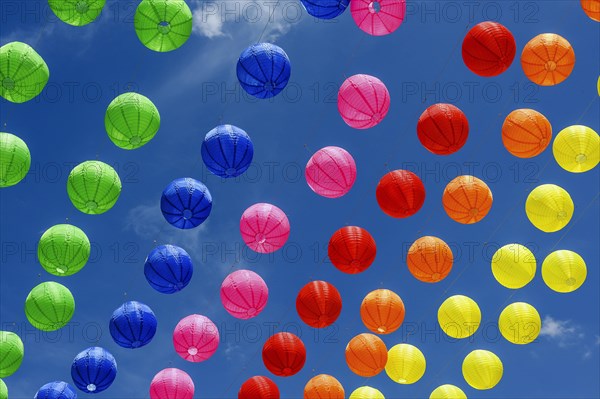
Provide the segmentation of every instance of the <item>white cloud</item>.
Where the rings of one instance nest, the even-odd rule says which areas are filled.
[[[563,339],[568,337],[572,337],[577,332],[577,328],[568,320],[558,320],[548,315],[544,319],[542,324],[542,328],[540,332],[540,336],[546,336],[552,339]]]
[[[221,16],[215,13],[206,13],[203,9],[204,7],[200,6],[193,11],[193,32],[202,36],[210,38],[225,36],[223,29],[223,22]]]

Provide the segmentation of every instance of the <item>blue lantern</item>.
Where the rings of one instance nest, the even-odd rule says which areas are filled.
[[[183,249],[177,246],[169,245],[162,245],[153,249],[146,259],[144,270],[145,277],[150,285],[159,292],[167,294],[172,294],[181,290],[187,286],[192,278],[193,270],[193,265],[190,255]]]
[[[277,46],[269,43],[258,43],[247,48],[241,55],[238,61],[237,68],[237,76],[241,86],[247,93],[257,98],[264,99],[273,97],[280,93],[286,86],[289,80],[291,73],[291,67],[289,59],[284,50]]]
[[[33,399],[77,399],[77,395],[74,387],[67,383],[62,381],[56,381],[45,384],[37,391]]]
[[[349,5],[350,0],[300,0],[309,14],[317,18],[322,19],[332,19],[343,13]]]
[[[114,341],[121,347],[133,349],[147,345],[151,341],[155,334],[157,329],[157,320],[152,310],[145,304],[135,301],[128,301],[114,311],[109,324],[110,333]]]
[[[244,130],[232,125],[219,125],[208,133],[205,138],[202,145],[201,150],[202,159],[209,170],[213,173],[221,177],[230,178],[238,176],[247,170],[252,161],[254,151],[252,143],[249,136]]]
[[[115,359],[112,354],[100,347],[91,347],[77,354],[72,364],[71,375],[73,380],[77,388],[87,393],[98,393],[103,391],[110,387],[116,377],[117,371],[117,365]]]
[[[163,192],[161,200],[161,210],[166,221],[175,227],[182,229],[190,229],[198,226],[204,222],[209,216],[212,206],[212,198],[206,186],[201,182],[191,178],[180,178],[171,182]]]

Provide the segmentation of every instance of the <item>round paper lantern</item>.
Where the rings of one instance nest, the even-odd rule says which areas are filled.
[[[466,338],[473,335],[477,330],[481,322],[481,312],[479,307],[475,301],[468,297],[463,295],[455,295],[446,299],[441,305],[438,310],[438,321],[441,329],[449,336],[453,338],[460,339]]]
[[[116,377],[117,371],[117,364],[115,359],[112,354],[103,348],[99,347],[91,347],[77,354],[71,366],[71,376],[77,388],[86,393],[99,393],[109,388]]]
[[[388,112],[390,104],[390,95],[386,87],[382,81],[375,77],[363,74],[358,74],[350,77],[345,80],[339,90],[338,95],[338,110],[343,120],[351,127],[358,129],[365,129],[373,127],[380,123],[384,119]]]
[[[132,92],[128,92],[120,95],[113,100],[109,105],[105,114],[105,128],[110,139],[117,147],[130,150],[140,148],[149,142],[156,134],[160,126],[160,115],[157,108],[148,98],[140,94]]]
[[[156,332],[157,328],[157,320],[152,310],[146,305],[140,302],[134,301],[128,301],[114,311],[109,324],[109,331],[114,341],[121,347],[133,349],[141,347],[150,343]]]
[[[591,170],[597,166],[600,160],[600,136],[592,129],[586,126],[578,125],[574,125],[561,130],[553,142],[553,155],[558,164],[564,169],[570,172],[577,173],[581,173]]]
[[[537,36],[530,40],[525,46],[521,55],[521,65],[526,76],[532,82],[542,86],[554,86],[564,81],[571,73],[575,64],[575,53],[570,43],[561,36],[553,33],[545,33]]]
[[[68,177],[67,188],[68,196],[75,207],[82,212],[88,214],[101,214],[111,209],[117,201],[120,195],[122,186],[120,179],[117,173],[112,167],[105,163],[98,161],[86,161],[73,168]]]
[[[260,99],[272,98],[281,92],[287,85],[291,75],[291,64],[288,56],[282,48],[273,44],[267,43],[257,43],[246,48],[242,53],[239,58],[236,71],[238,80],[242,88],[249,94]]]
[[[72,275],[80,271],[86,264],[90,256],[91,246],[89,239],[83,231],[77,227],[69,224],[59,224],[51,227],[44,232],[38,243],[37,255],[40,263],[45,270],[50,273],[57,276],[67,276]]]
[[[580,0],[580,3],[582,8],[588,17],[595,21],[600,22],[600,0]]]
[[[459,387],[449,384],[445,384],[435,388],[430,395],[429,399],[467,399],[466,395]]]
[[[296,309],[300,318],[308,325],[315,328],[324,328],[334,323],[340,315],[342,308],[342,299],[339,292],[334,285],[324,281],[311,281],[302,288],[299,292],[296,299]]]
[[[219,345],[220,340],[218,328],[211,320],[204,316],[196,314],[193,314],[180,320],[176,326],[173,333],[173,342],[175,349],[179,356],[188,361],[193,362],[201,362],[210,358],[216,351]]]
[[[37,391],[33,399],[77,399],[77,395],[74,387],[67,383],[62,381],[56,381],[45,384]]]
[[[320,19],[324,19],[327,20],[332,19],[338,16],[344,12],[348,6],[351,0],[301,0],[304,7],[310,15]]]
[[[360,311],[361,320],[368,329],[377,334],[389,334],[396,331],[401,325],[404,320],[405,314],[405,306],[399,295],[390,290],[384,289],[377,289],[366,295],[361,304]]]
[[[204,163],[212,173],[223,178],[231,178],[239,176],[247,170],[251,164],[253,158],[254,150],[253,144],[250,138],[246,132],[238,127],[231,125],[219,125],[207,133],[202,144],[201,151],[201,155]]]
[[[29,150],[25,142],[15,135],[8,133],[0,132],[0,188],[8,187],[15,185],[25,178],[30,168],[31,162],[31,158]]]
[[[0,76],[1,80],[0,89],[0,96],[13,103],[24,103],[38,96],[45,87],[49,77],[49,69],[42,57],[31,47],[24,43],[14,41],[0,47]]]
[[[415,346],[407,344],[397,344],[390,349],[388,353],[388,360],[385,367],[386,372],[390,379],[399,384],[412,384],[421,379],[425,372],[426,366],[426,361],[422,352]]]
[[[101,13],[104,6],[105,6],[106,0],[49,0],[48,3],[54,14],[62,21],[73,26],[84,26],[94,21]]]
[[[540,154],[546,149],[550,142],[552,137],[552,128],[550,123],[544,115],[532,109],[518,109],[511,112],[506,118],[502,127],[502,140],[505,147],[512,155],[521,158],[531,158]]]
[[[545,184],[534,188],[527,198],[525,208],[527,216],[531,223],[539,229],[547,233],[559,231],[567,225],[573,216],[574,208],[574,204],[568,192],[559,186],[552,184]]]
[[[492,273],[497,281],[505,287],[513,289],[521,288],[528,284],[534,278],[536,271],[536,260],[534,254],[525,246],[518,244],[507,244],[497,250],[493,256],[491,262]]]
[[[146,259],[144,267],[144,274],[149,284],[157,291],[166,294],[172,294],[180,291],[188,285],[193,275],[193,265],[190,255],[183,249],[177,246],[169,245],[160,245],[153,249]]]
[[[417,128],[417,132],[419,140],[424,147],[431,152],[438,155],[448,155],[456,152],[461,149],[467,140],[469,131],[469,126],[467,118],[463,112],[457,107],[451,104],[439,103],[430,106],[423,112],[418,121]]]
[[[414,277],[421,281],[429,283],[435,283],[440,281],[447,277],[452,268],[453,262],[453,253],[449,246],[442,240],[436,237],[430,236],[425,236],[416,240],[408,250],[406,260],[409,270]]]
[[[220,295],[222,304],[227,312],[238,319],[249,319],[258,316],[266,306],[268,298],[268,288],[264,280],[257,274],[249,270],[237,270],[226,277],[221,286]]]
[[[317,194],[327,198],[337,198],[342,196],[349,192],[355,182],[356,176],[356,165],[354,160],[350,154],[344,149],[339,147],[330,146],[321,149],[314,154],[309,160],[305,169],[305,178],[310,188]]]
[[[339,270],[345,273],[351,274],[355,274],[365,271],[373,262],[376,255],[376,242],[366,229],[355,226],[346,226],[336,231],[330,239],[328,246],[328,256],[333,265]]]
[[[383,212],[392,217],[397,218],[405,218],[413,215],[420,210],[425,200],[425,188],[420,178],[412,172],[405,170],[395,170],[384,175],[377,185],[376,192],[377,201]]]
[[[2,355],[0,358],[0,377],[3,378],[8,377],[16,372],[19,368],[22,362],[24,354],[24,346],[22,341],[18,335],[12,332],[6,331],[0,331],[0,351]]]
[[[25,302],[25,313],[30,323],[36,328],[43,331],[55,331],[65,326],[72,318],[75,308],[74,298],[68,288],[56,282],[44,282],[33,288],[28,295]]]
[[[325,374],[319,374],[309,380],[304,389],[304,399],[345,399],[345,392],[341,383],[333,376]]]
[[[541,330],[541,320],[539,314],[535,308],[529,304],[522,302],[516,302],[507,306],[502,312],[499,317],[498,326],[502,336],[510,342],[516,344],[527,344],[533,342],[538,336]]]
[[[496,22],[486,21],[476,25],[468,32],[463,41],[462,46],[462,57],[467,68],[477,75],[484,77],[490,77],[499,75],[508,69],[513,62],[516,52],[516,43],[512,34],[506,27],[501,24]]]
[[[276,384],[270,379],[264,376],[254,376],[245,381],[240,388],[238,395],[238,399],[280,399],[280,393]]]
[[[166,221],[173,226],[180,229],[189,229],[194,228],[202,224],[209,217],[212,207],[212,197],[207,187],[201,182],[192,178],[180,178],[172,181],[164,190],[161,199],[161,211]]]
[[[0,399],[8,399],[8,389],[6,385],[2,379],[0,379]]]
[[[377,1],[365,0],[352,0],[350,5],[352,17],[359,28],[370,35],[377,36],[387,35],[395,31],[402,23],[405,17],[406,11],[406,0],[381,0]]]
[[[289,377],[299,372],[304,366],[306,359],[306,350],[304,344],[301,339],[292,333],[284,332],[279,332],[268,338],[263,347],[262,352],[262,358],[266,368],[275,375],[282,377]]]
[[[369,386],[363,386],[354,390],[351,394],[349,399],[385,399],[384,395],[377,389]]]
[[[462,224],[471,224],[476,223],[483,219],[488,213],[492,207],[493,199],[492,193],[488,186],[481,180],[473,176],[467,175],[457,177],[447,184],[442,197],[442,201],[445,211],[451,219]]]
[[[542,277],[547,286],[553,290],[560,293],[567,293],[575,291],[585,282],[587,274],[587,268],[584,259],[578,254],[572,251],[566,250],[557,250],[548,255],[543,262],[542,267]]]
[[[185,372],[176,368],[167,368],[158,372],[151,381],[150,388],[150,399],[193,399],[195,388],[192,378]]]
[[[462,366],[462,370],[464,379],[473,389],[484,390],[490,389],[497,385],[501,379],[503,374],[503,365],[499,357],[490,351],[484,350],[474,350],[467,355],[464,360]]]
[[[388,352],[384,342],[380,338],[375,335],[367,333],[363,333],[352,338],[346,347],[345,352],[346,362],[351,371],[360,376],[365,377],[372,377],[384,370],[388,357]]]
[[[134,17],[134,27],[138,38],[142,44],[151,50],[159,52],[168,52],[176,49],[180,47],[187,41],[191,34],[192,30],[192,13],[185,1],[179,0],[142,0],[136,10]]]
[[[290,226],[289,221],[285,213],[279,208],[274,205],[263,203],[257,203],[246,209],[242,215],[240,222],[240,231],[242,238],[248,247],[254,251],[260,253],[272,253],[284,246],[290,234]]]

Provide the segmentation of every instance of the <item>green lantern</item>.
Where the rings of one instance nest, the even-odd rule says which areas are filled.
[[[114,144],[121,148],[130,150],[141,147],[150,141],[156,134],[160,126],[160,116],[158,110],[152,102],[146,97],[136,93],[125,93],[115,98],[108,106],[105,116],[105,127],[109,137]]]
[[[0,96],[14,103],[22,103],[30,100],[39,95],[44,88],[49,78],[49,70],[45,62],[39,54],[27,44],[20,42],[12,42],[0,47]]]
[[[25,142],[15,135],[8,133],[0,132],[0,188],[12,186],[20,182],[25,177],[29,170],[31,163],[31,159],[29,150]]]
[[[75,226],[67,224],[58,224],[45,231],[38,244],[38,259],[43,268],[48,272],[57,276],[67,276],[75,274],[83,268],[89,259],[91,247],[88,237],[82,230]]]
[[[145,46],[154,51],[161,52],[166,52],[174,50],[180,47],[187,41],[191,34],[192,30],[192,13],[188,6],[184,0],[142,0],[137,9],[134,18],[134,25],[138,38]]]
[[[49,5],[54,14],[61,20],[69,25],[78,26],[84,26],[94,21],[100,14],[105,4],[106,0],[48,0]]]
[[[8,399],[8,389],[6,385],[2,379],[0,379],[0,399]]]
[[[36,328],[43,331],[54,331],[63,327],[69,322],[73,315],[75,307],[74,299],[68,288],[56,282],[45,282],[38,285],[32,289],[27,298],[25,304],[25,313],[30,323]]]
[[[86,161],[76,166],[70,173],[68,177],[67,190],[70,199],[74,206],[82,212],[89,214],[101,214],[107,211],[113,207],[119,197],[121,190],[121,182],[117,173],[111,166],[99,161]]]
[[[5,331],[0,331],[0,377],[4,378],[10,376],[18,370],[22,362],[24,354],[24,346],[19,336],[13,332]]]

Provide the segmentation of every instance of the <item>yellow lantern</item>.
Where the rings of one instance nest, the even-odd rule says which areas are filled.
[[[572,217],[574,210],[574,204],[568,192],[559,186],[552,184],[545,184],[537,187],[530,193],[526,201],[526,213],[528,218],[533,225],[544,232],[555,232],[560,230],[568,224]]]
[[[377,389],[369,386],[362,386],[353,391],[348,399],[385,399],[384,395]]]
[[[463,377],[468,384],[475,389],[482,390],[490,389],[497,385],[501,379],[503,374],[503,366],[500,358],[490,351],[484,350],[474,350],[467,355],[464,360],[462,366]]]
[[[542,265],[542,277],[547,286],[556,292],[567,293],[577,290],[585,281],[587,274],[587,270],[585,262],[581,256],[573,251],[565,250],[558,250],[548,255]]]
[[[426,361],[424,355],[419,349],[412,345],[406,344],[397,344],[388,351],[388,360],[385,367],[385,370],[388,376],[395,382],[401,384],[412,384],[416,382],[424,375],[426,367]]]
[[[516,302],[507,306],[500,315],[498,325],[501,333],[505,339],[514,344],[527,344],[533,342],[539,335],[541,328],[541,320],[539,314],[535,308],[529,304],[522,302]]]
[[[598,165],[600,158],[600,136],[592,129],[586,126],[578,125],[574,125],[561,130],[553,142],[553,154],[558,164],[564,169],[570,172],[576,173],[580,173],[588,171],[594,168]]]
[[[446,299],[441,305],[438,310],[438,321],[441,328],[445,333],[451,337],[460,339],[468,337],[474,334],[480,325],[481,319],[481,312],[476,302],[467,296],[459,295],[455,295]]]
[[[438,387],[431,393],[429,399],[467,399],[466,394],[458,387],[450,384],[446,384]]]
[[[536,271],[536,259],[532,252],[525,246],[518,244],[508,244],[497,250],[492,259],[491,264],[492,272],[496,280],[505,287],[512,289],[516,289],[521,288],[528,284],[534,278]]]

